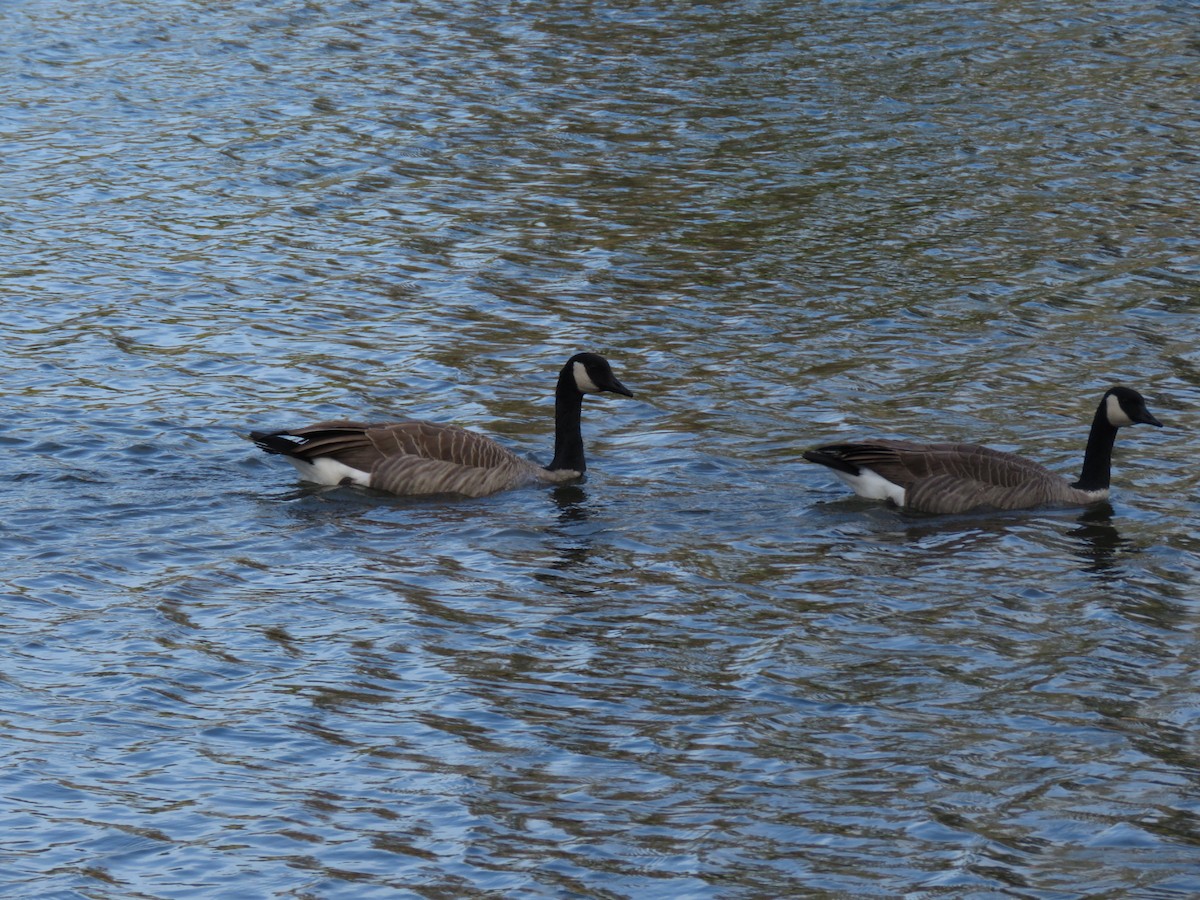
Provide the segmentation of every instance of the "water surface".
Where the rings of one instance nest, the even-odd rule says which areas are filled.
[[[0,625],[0,895],[95,897],[1185,897],[1200,892],[1195,441],[1200,290],[1196,8],[1191,3],[578,3],[47,3],[0,9],[0,258],[5,585]],[[308,488],[241,437],[245,430],[347,415],[421,417],[474,427],[547,461],[555,372],[579,348],[604,352],[637,398],[589,398],[584,414],[590,466],[586,483],[457,502]],[[983,441],[1073,472],[1099,395],[1113,382],[1138,386],[1167,427],[1121,434],[1111,504],[1095,509],[930,519],[858,500],[799,453],[825,440],[875,434]]]

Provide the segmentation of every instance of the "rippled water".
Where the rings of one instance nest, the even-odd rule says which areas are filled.
[[[1200,197],[1195,4],[648,2],[221,3],[46,1],[0,7],[0,288],[3,292],[4,601],[0,618],[0,895],[65,897],[1188,897],[1200,893],[1200,707],[1196,475]],[[591,467],[586,484],[456,502],[307,488],[240,437],[247,429],[349,415],[425,417],[479,428],[544,461],[549,455],[554,372],[582,348],[605,352],[637,399],[589,399],[584,415]],[[856,498],[798,454],[830,438],[877,434],[986,441],[1073,471],[1097,397],[1116,381],[1140,387],[1167,428],[1122,433],[1111,508],[941,519],[906,515]]]

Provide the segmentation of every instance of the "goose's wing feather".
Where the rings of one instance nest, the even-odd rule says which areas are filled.
[[[398,454],[409,455],[469,468],[492,469],[526,462],[515,454],[487,436],[458,427],[421,421],[404,421],[381,426],[374,426],[367,430],[367,436],[383,455],[390,457]]]
[[[387,423],[366,423],[347,421],[329,421],[291,430],[281,433],[300,440],[290,454],[309,461],[321,457],[331,457],[347,465],[367,471],[384,459],[409,456],[472,468],[500,467],[523,460],[487,436],[454,426],[441,425],[422,421],[402,421]]]
[[[473,497],[481,497],[539,480],[537,466],[518,459],[503,466],[486,468],[467,466],[445,460],[406,455],[392,455],[380,460],[371,471],[370,487],[401,495],[439,494],[444,493]]]
[[[867,468],[905,490],[904,506],[913,510],[941,513],[957,513],[983,507],[998,509],[1015,509],[1072,501],[1071,488],[1066,481],[1035,462],[1020,456],[975,444],[963,443],[926,444],[894,440],[881,440],[854,444],[832,445],[821,450],[852,466]]]
[[[309,462],[327,458],[370,475],[370,486],[397,494],[454,493],[476,498],[538,479],[541,468],[518,456],[486,436],[461,428],[420,421],[404,421],[388,423],[367,423],[348,421],[329,421],[278,433],[280,441],[292,438],[281,452]]]
[[[962,478],[985,484],[1010,487],[1044,475],[1055,476],[1039,464],[1020,456],[975,444],[963,443],[920,443],[896,440],[877,440],[868,442],[832,445],[820,448],[822,452],[832,455],[853,466],[869,468],[881,476],[908,489],[915,481],[935,476],[946,476]]]

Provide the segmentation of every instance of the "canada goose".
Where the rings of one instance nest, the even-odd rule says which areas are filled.
[[[1027,458],[974,444],[956,443],[925,444],[891,439],[828,445],[804,452],[804,459],[829,467],[860,496],[872,499],[885,499],[904,509],[932,513],[960,513],[979,508],[1007,510],[1046,506],[1082,506],[1108,499],[1112,451],[1118,428],[1136,423],[1163,426],[1148,410],[1143,397],[1133,389],[1117,386],[1105,392],[1092,421],[1080,478],[1073,484]]]
[[[290,430],[250,433],[250,439],[264,451],[285,456],[308,482],[331,485],[356,484],[403,495],[446,493],[476,498],[529,483],[560,483],[580,477],[586,468],[580,423],[583,394],[607,391],[633,397],[615,376],[608,362],[598,354],[584,352],[571,357],[560,372],[555,393],[555,448],[553,460],[544,468],[522,458],[486,436],[457,427],[413,420],[376,424],[346,421],[330,421]]]

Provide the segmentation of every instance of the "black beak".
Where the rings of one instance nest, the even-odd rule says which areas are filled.
[[[1135,423],[1148,424],[1157,427],[1163,427],[1163,424],[1157,419],[1147,410],[1143,408],[1134,419]]]
[[[611,376],[607,383],[602,386],[604,390],[620,394],[632,398],[633,396],[632,392],[627,389],[615,376]]]

